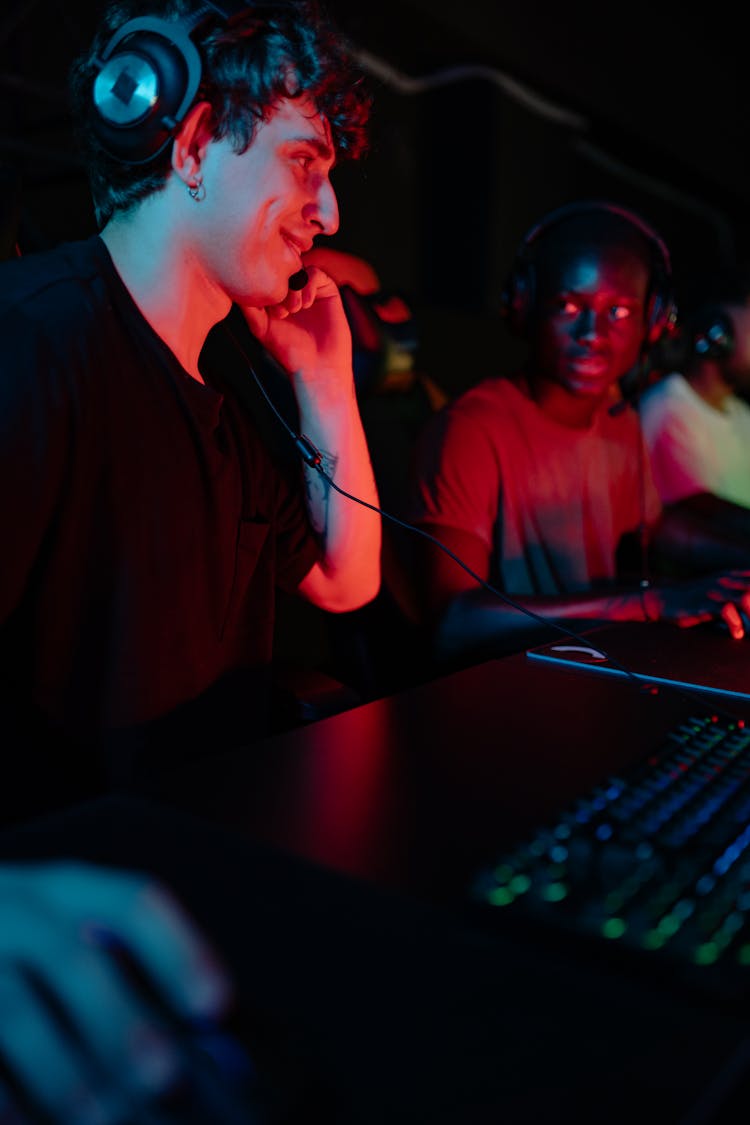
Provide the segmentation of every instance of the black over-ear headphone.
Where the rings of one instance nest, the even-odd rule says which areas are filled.
[[[735,345],[734,326],[730,317],[725,311],[716,307],[705,307],[696,313],[692,319],[691,330],[691,342],[693,353],[700,358],[721,359],[731,356]]]
[[[673,290],[671,259],[665,243],[655,230],[635,213],[619,205],[605,201],[594,200],[570,203],[549,213],[526,232],[518,248],[515,260],[501,299],[502,312],[513,332],[522,337],[527,336],[534,307],[536,285],[533,250],[540,237],[553,225],[571,216],[593,212],[605,212],[620,216],[633,225],[646,239],[655,252],[650,285],[646,342],[652,346],[665,332],[673,330],[677,312]]]
[[[228,21],[247,10],[247,6],[209,1],[177,21],[147,15],[128,21],[113,35],[95,63],[98,69],[93,85],[92,128],[103,149],[121,163],[135,165],[147,163],[161,153],[170,142],[194,100],[200,85],[202,70],[201,55],[192,37],[211,20]]]

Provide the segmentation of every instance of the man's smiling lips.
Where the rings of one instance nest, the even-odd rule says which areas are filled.
[[[284,240],[287,244],[301,261],[302,255],[306,253],[312,246],[312,242],[309,240],[298,239],[286,231],[282,231],[281,233]]]

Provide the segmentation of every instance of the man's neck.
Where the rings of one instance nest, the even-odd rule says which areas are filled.
[[[733,394],[732,388],[723,375],[719,366],[715,361],[701,363],[689,369],[685,374],[686,380],[697,395],[715,409],[722,412],[726,411]]]
[[[529,395],[543,413],[548,417],[562,425],[572,429],[588,429],[603,404],[601,399],[587,396],[575,395],[558,384],[544,379],[535,379],[526,377],[525,384]]]
[[[157,334],[171,350],[183,368],[196,380],[203,382],[198,366],[199,355],[211,327],[228,313],[231,303],[224,293],[207,282],[167,222],[155,221],[158,217],[150,201],[145,201],[134,215],[110,221],[101,233],[115,267],[139,310]]]

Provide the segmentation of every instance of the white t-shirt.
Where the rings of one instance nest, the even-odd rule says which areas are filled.
[[[648,388],[641,399],[640,410],[644,435],[651,454],[653,476],[663,502],[670,503],[701,492],[707,492],[739,505],[750,507],[750,406],[735,394],[725,400],[725,409],[719,410],[707,403],[680,373],[671,373]]]

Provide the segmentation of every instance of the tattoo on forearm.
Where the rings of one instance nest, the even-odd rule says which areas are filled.
[[[324,539],[327,532],[330,493],[331,487],[327,480],[315,469],[311,467],[306,467],[304,472],[308,511],[314,531]],[[321,458],[321,466],[327,476],[333,478],[338,459],[335,455],[323,451],[319,451]]]

